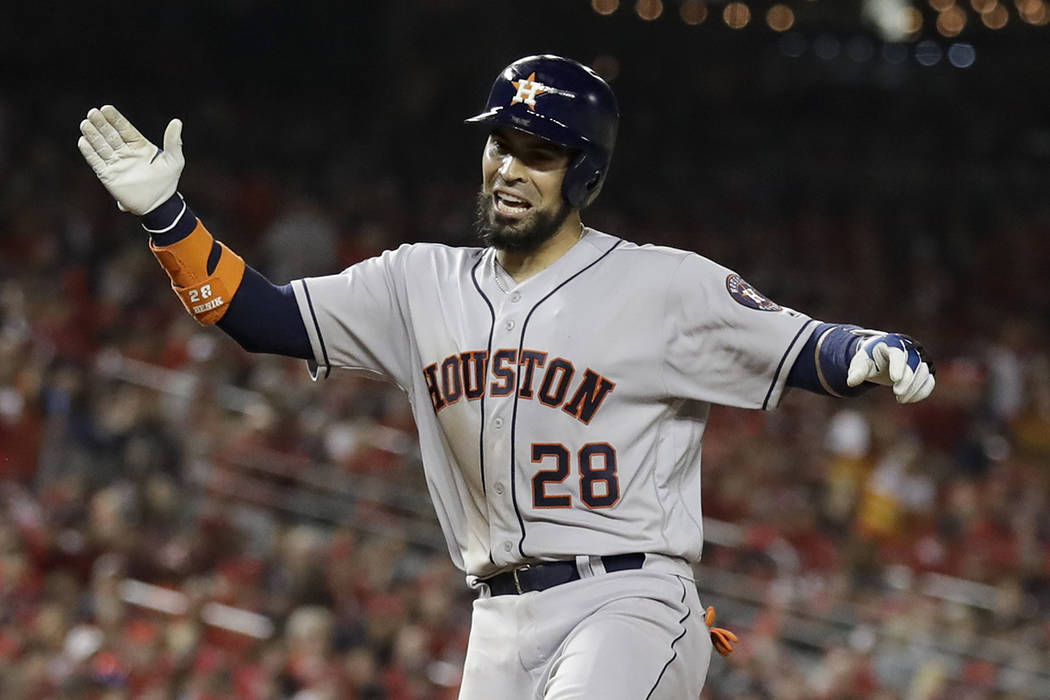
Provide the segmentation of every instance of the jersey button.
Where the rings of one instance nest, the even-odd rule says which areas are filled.
[[[500,417],[498,417],[494,419],[493,424],[496,429],[501,429],[503,425],[504,420]]]
[[[512,542],[506,540],[503,544],[503,548],[505,552],[509,552],[511,551],[513,546]]]
[[[515,326],[515,324],[513,320],[507,320],[504,325],[504,326],[507,331],[512,331]]]
[[[514,303],[515,303],[519,302],[521,298],[521,294],[518,292],[513,292],[510,296],[510,301]]]
[[[503,495],[505,490],[504,486],[501,482],[497,482],[494,486],[495,492],[499,495]]]

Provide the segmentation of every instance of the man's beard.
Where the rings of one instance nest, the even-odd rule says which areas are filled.
[[[530,252],[535,250],[555,235],[570,214],[571,208],[564,201],[559,208],[553,211],[533,212],[523,219],[513,220],[494,211],[493,196],[482,189],[478,194],[475,206],[474,217],[475,230],[485,244],[508,252]]]

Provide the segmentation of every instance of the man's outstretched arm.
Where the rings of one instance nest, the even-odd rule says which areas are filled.
[[[275,286],[219,241],[215,240],[176,191],[185,160],[182,153],[181,120],[173,119],[165,130],[163,150],[150,142],[112,105],[90,110],[80,127],[82,135],[77,144],[82,154],[122,210],[141,216],[144,229],[150,233],[150,248],[172,281],[172,287],[188,311],[202,325],[217,325],[247,350],[310,359],[313,355],[303,320],[290,285]]]

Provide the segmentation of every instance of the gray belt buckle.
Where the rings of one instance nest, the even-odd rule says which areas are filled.
[[[518,575],[520,571],[527,570],[531,568],[531,564],[527,564],[518,568],[517,568],[512,571],[512,575],[516,590],[518,594],[522,594],[525,592],[522,587]]]

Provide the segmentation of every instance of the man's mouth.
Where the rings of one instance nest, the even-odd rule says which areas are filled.
[[[509,193],[497,191],[493,193],[493,203],[495,211],[504,217],[519,218],[525,215],[533,206],[526,200]]]

